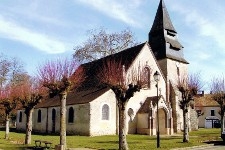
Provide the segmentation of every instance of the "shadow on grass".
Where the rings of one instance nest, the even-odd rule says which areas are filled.
[[[159,138],[162,140],[169,140],[178,139],[182,139],[179,137],[168,137],[166,138]]]
[[[105,143],[114,144],[118,144],[118,141],[99,141],[95,143]]]
[[[221,145],[225,146],[225,142],[221,141],[206,141],[202,143],[213,144],[216,146],[217,145]]]

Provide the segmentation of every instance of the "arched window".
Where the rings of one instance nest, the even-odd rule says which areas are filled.
[[[40,124],[41,120],[41,110],[38,110],[38,113],[37,122],[39,122]]]
[[[106,104],[105,103],[102,107],[102,120],[109,120],[109,106]]]
[[[69,108],[69,112],[68,116],[69,114],[68,119],[68,123],[73,123],[74,121],[74,111],[73,107],[71,107]]]
[[[52,120],[55,121],[56,117],[56,111],[53,107],[52,112]]]
[[[149,67],[145,67],[143,73],[143,77],[144,87],[146,88],[150,88],[150,71]]]
[[[22,122],[22,112],[20,110],[19,117],[19,122]]]

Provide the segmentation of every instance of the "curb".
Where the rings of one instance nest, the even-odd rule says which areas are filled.
[[[170,150],[187,150],[197,148],[201,148],[214,146],[214,144],[209,144],[205,145],[195,146],[190,147],[178,148],[174,148]]]

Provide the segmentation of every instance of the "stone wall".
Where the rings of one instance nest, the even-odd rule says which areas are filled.
[[[195,109],[190,108],[189,113],[190,111],[190,130],[198,130],[198,122],[197,111],[196,113]]]
[[[110,90],[105,93],[90,103],[90,136],[109,135],[116,134],[117,126],[117,117],[116,119],[117,113],[117,107],[115,95],[112,90]],[[109,107],[109,119],[107,120],[103,120],[102,117],[102,108],[104,104],[108,105]]]

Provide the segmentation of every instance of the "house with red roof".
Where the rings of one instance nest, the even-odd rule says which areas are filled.
[[[195,99],[195,108],[199,117],[198,118],[198,122],[199,120],[198,126],[201,128],[219,128],[220,126],[220,121],[221,117],[219,113],[220,111],[220,107],[218,103],[212,98],[212,94],[204,94],[204,91],[203,94],[198,95]]]

